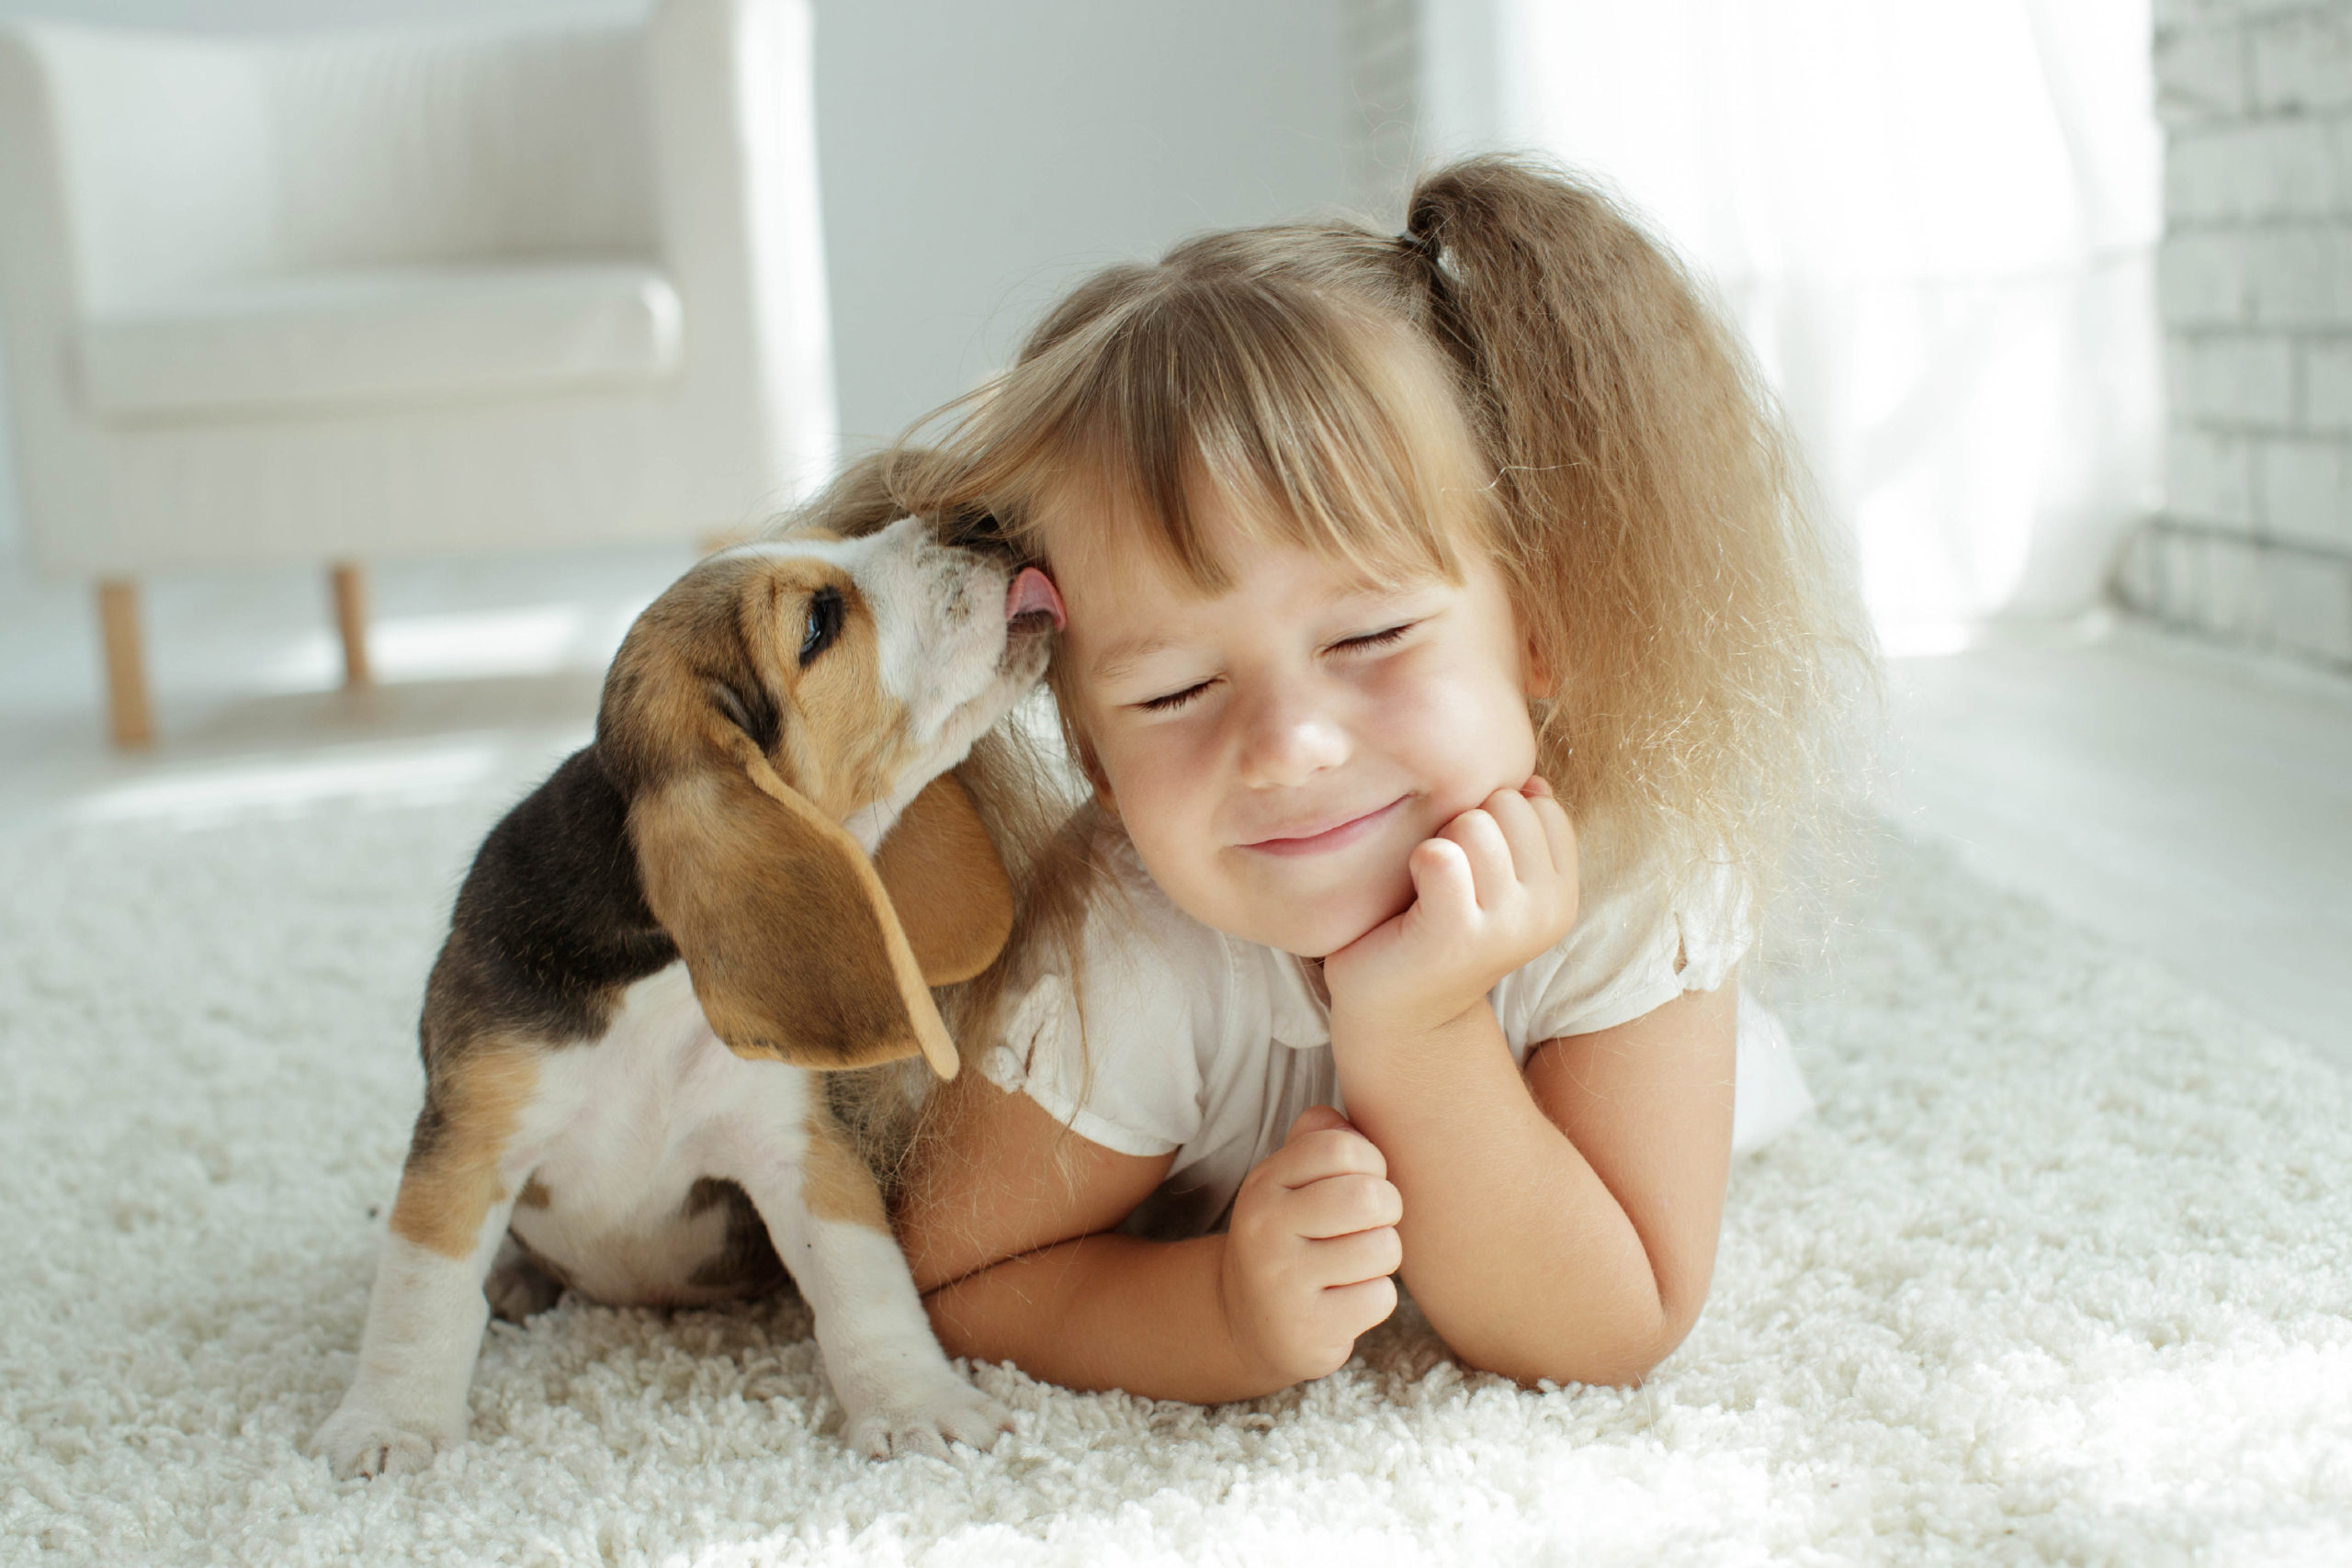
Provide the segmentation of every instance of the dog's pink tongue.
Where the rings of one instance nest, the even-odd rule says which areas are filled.
[[[1010,585],[1005,614],[1008,621],[1026,613],[1042,611],[1049,615],[1056,628],[1060,629],[1067,624],[1065,608],[1051,580],[1035,567],[1023,568]]]

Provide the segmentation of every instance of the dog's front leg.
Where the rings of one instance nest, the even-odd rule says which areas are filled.
[[[869,1458],[917,1451],[944,1456],[950,1438],[986,1450],[1012,1425],[1004,1410],[956,1373],[938,1346],[871,1173],[819,1105],[805,1111],[807,1142],[797,1161],[786,1156],[789,1150],[749,1148],[739,1139],[736,1178],[761,1214],[777,1252],[810,1305],[824,1368],[844,1412],[843,1442]]]
[[[536,1076],[530,1058],[518,1054],[476,1065],[455,1084],[437,1084],[417,1124],[376,1274],[354,1382],[337,1410],[311,1438],[311,1450],[327,1459],[337,1475],[374,1475],[420,1470],[430,1463],[436,1447],[462,1438],[469,1421],[468,1391],[489,1312],[483,1283],[534,1156],[517,1143],[517,1123]]]

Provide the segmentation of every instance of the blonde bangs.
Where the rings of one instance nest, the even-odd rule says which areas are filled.
[[[1023,553],[1049,561],[1056,542],[1042,536],[1043,514],[1084,517],[1091,547],[1141,546],[1204,593],[1230,588],[1233,577],[1203,515],[1206,500],[1261,541],[1304,548],[1361,578],[1390,581],[1430,571],[1458,581],[1464,526],[1481,543],[1493,536],[1476,448],[1442,360],[1416,338],[1281,279],[1208,285],[1177,276],[1100,315],[1010,373],[964,433],[978,450],[977,470],[1002,472],[991,509]]]

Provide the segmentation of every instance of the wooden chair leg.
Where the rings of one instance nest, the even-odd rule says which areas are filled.
[[[140,749],[152,745],[154,739],[153,715],[143,666],[136,583],[127,579],[105,579],[96,585],[107,686],[110,738],[119,749]]]
[[[372,671],[367,648],[366,580],[363,568],[356,562],[334,562],[331,569],[332,591],[343,650],[345,689],[365,688],[372,683]]]

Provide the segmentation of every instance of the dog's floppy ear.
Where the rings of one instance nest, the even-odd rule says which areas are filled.
[[[909,803],[878,851],[879,869],[847,829],[797,787],[808,772],[841,782],[865,774],[793,728],[811,662],[800,616],[779,607],[834,595],[828,667],[853,684],[817,706],[837,723],[850,711],[882,735],[897,721],[881,694],[854,694],[873,681],[873,625],[860,595],[811,563],[719,557],[700,564],[647,609],[626,638],[606,682],[595,740],[600,762],[628,802],[628,831],[647,907],[684,956],[707,1021],[733,1050],[815,1068],[856,1068],[922,1052],[943,1078],[955,1076],[959,1063],[928,987],[971,977],[993,960],[1011,930],[1012,897],[1003,869],[967,795],[943,774]],[[794,694],[774,692],[763,672],[781,673]]]
[[[967,794],[952,775],[943,773],[927,784],[905,808],[877,850],[875,864],[926,982],[940,987],[973,977],[996,959],[1009,936],[1013,918],[1012,891],[1003,866]]]
[[[677,945],[710,1027],[739,1054],[774,1056],[807,1068],[841,1069],[870,1066],[921,1052],[943,1078],[955,1076],[958,1058],[929,993],[923,970],[873,865],[850,834],[783,782],[746,736],[727,761],[680,770],[631,802],[629,825],[649,907]]]

